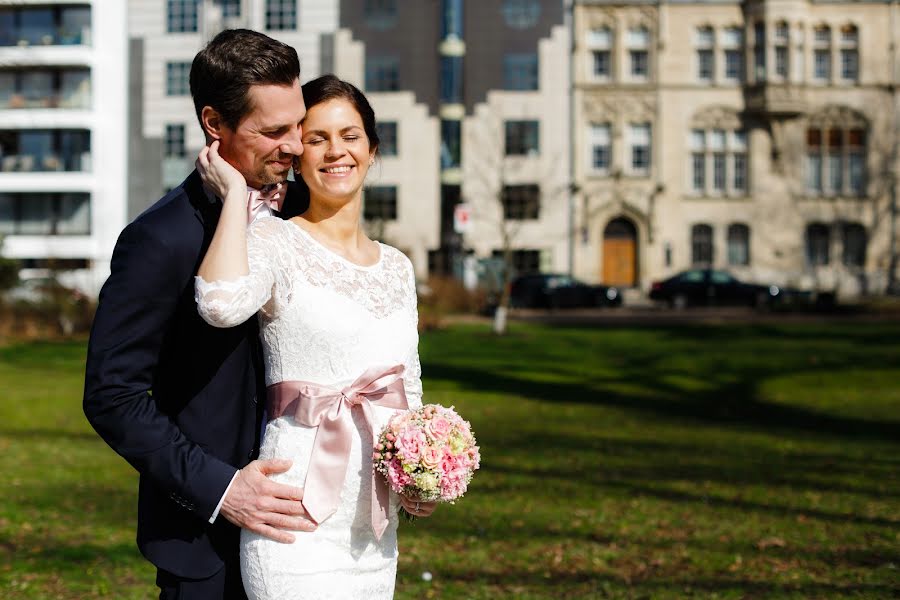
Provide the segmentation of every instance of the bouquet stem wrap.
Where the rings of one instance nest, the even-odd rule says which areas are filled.
[[[310,459],[310,463],[304,486],[303,506],[318,524],[336,512],[349,461],[353,423],[350,410],[362,409],[366,424],[374,439],[372,404],[397,409],[409,409],[401,377],[405,367],[399,364],[391,367],[371,367],[351,384],[340,390],[305,381],[286,381],[267,387],[267,407],[270,420],[289,414],[300,424],[311,427],[318,427]],[[373,532],[379,540],[388,524],[389,499],[387,482],[381,477],[377,477],[373,468],[372,507],[371,515]]]

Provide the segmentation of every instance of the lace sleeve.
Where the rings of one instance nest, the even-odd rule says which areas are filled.
[[[421,368],[418,351],[418,333],[416,332],[414,340],[406,359],[403,380],[408,403],[410,409],[421,408],[423,391],[421,379]],[[418,310],[415,278],[411,262],[407,258],[404,262],[406,273],[406,291],[404,299],[409,315],[411,325],[417,332],[418,320]]]
[[[270,251],[278,231],[279,219],[273,217],[258,219],[247,228],[247,242],[249,273],[234,280],[208,282],[199,276],[195,276],[195,296],[199,313],[206,322],[217,327],[232,327],[243,323],[257,312],[272,296],[276,270],[273,259],[278,254]]]

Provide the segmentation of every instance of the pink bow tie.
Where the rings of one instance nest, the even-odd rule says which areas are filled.
[[[263,206],[268,206],[271,210],[280,211],[284,200],[282,192],[284,185],[279,183],[266,186],[261,190],[257,190],[252,188],[248,188],[248,202],[247,206],[248,212],[248,223],[252,223]]]
[[[310,457],[309,468],[304,486],[303,506],[316,522],[320,523],[332,515],[337,508],[349,461],[353,420],[350,411],[357,408],[362,411],[366,424],[375,439],[379,432],[373,430],[375,422],[371,404],[397,409],[409,409],[402,380],[403,365],[399,364],[389,368],[377,367],[369,368],[349,386],[339,390],[304,381],[283,381],[267,388],[268,416],[271,420],[290,413],[298,423],[308,427],[318,427]],[[388,524],[388,483],[372,468],[371,523],[375,535],[379,540]]]

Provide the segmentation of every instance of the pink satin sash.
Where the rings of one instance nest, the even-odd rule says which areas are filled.
[[[405,367],[400,364],[391,367],[371,367],[352,383],[341,390],[303,381],[285,381],[267,387],[268,418],[271,420],[290,413],[300,425],[318,427],[310,459],[309,469],[304,486],[303,504],[309,514],[319,524],[336,512],[348,465],[351,446],[352,409],[359,408],[363,411],[364,419],[374,441],[380,432],[375,432],[371,404],[397,409],[407,409],[408,405],[401,377]],[[389,498],[387,482],[372,468],[372,527],[376,538],[380,539],[388,523]]]

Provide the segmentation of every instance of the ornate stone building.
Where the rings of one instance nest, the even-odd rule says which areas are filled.
[[[589,280],[647,289],[652,282],[693,266],[724,268],[745,279],[833,291],[844,296],[885,289],[897,245],[896,196],[898,156],[897,43],[899,16],[896,2],[844,2],[804,0],[625,2],[578,0],[574,7],[574,186],[577,191],[574,252],[575,274]]]

